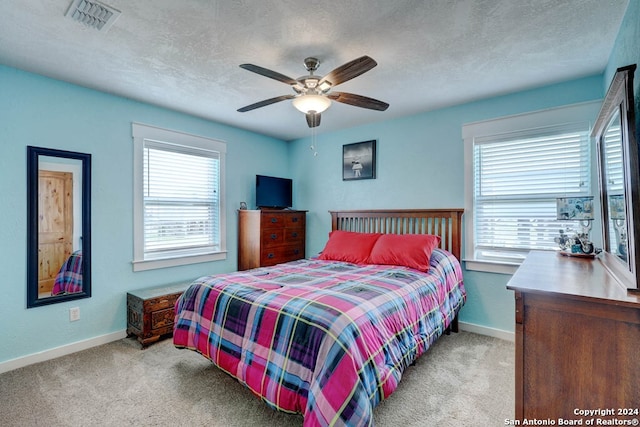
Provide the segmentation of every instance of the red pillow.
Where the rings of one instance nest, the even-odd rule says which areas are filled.
[[[425,272],[429,270],[431,253],[439,245],[441,240],[439,236],[424,234],[385,234],[378,239],[373,248],[369,257],[368,263],[372,264],[393,265],[404,266]]]
[[[331,260],[342,261],[359,264],[367,263],[371,250],[378,239],[382,235],[378,233],[363,233],[334,230],[329,235],[329,239],[319,258],[323,260]]]

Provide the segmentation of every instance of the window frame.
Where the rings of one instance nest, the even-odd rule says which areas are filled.
[[[464,124],[462,128],[462,137],[464,145],[465,219],[465,243],[464,253],[465,269],[504,274],[513,274],[521,262],[496,261],[476,258],[475,235],[474,176],[474,149],[476,140],[498,139],[508,135],[519,137],[523,135],[533,135],[538,131],[554,128],[561,128],[565,126],[581,122],[586,124],[588,132],[600,109],[601,101],[586,102],[482,121]],[[590,162],[589,181],[592,191],[597,187],[594,170],[594,162]],[[594,145],[588,135],[590,156],[593,157]]]
[[[133,208],[133,222],[134,246],[132,266],[134,272],[206,262],[223,260],[227,259],[226,233],[225,172],[226,142],[210,138],[133,122],[132,127],[133,147],[134,145],[133,166]],[[169,257],[146,259],[144,249],[144,157],[144,150],[145,140],[153,141],[209,151],[215,151],[219,153],[219,222],[220,246],[218,251],[199,254],[178,255]]]

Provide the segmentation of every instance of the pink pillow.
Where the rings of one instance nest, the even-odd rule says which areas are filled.
[[[361,233],[336,230],[329,233],[329,239],[319,258],[323,260],[331,260],[342,261],[359,264],[367,263],[371,250],[381,234],[377,233]]]
[[[373,248],[369,257],[368,263],[372,264],[393,265],[404,266],[425,272],[429,270],[431,253],[439,245],[441,240],[439,236],[424,234],[385,234],[378,239]]]

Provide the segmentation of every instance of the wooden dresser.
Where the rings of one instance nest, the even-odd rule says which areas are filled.
[[[601,259],[584,259],[564,257],[553,252],[532,251],[508,283],[507,288],[515,292],[516,374],[515,419],[579,420],[583,418],[624,419],[640,418],[637,414],[640,409],[640,295],[628,292],[611,274]],[[575,410],[610,409],[614,410],[613,416],[590,416],[575,414]],[[636,413],[625,416],[618,414],[618,409],[631,408]]]
[[[181,283],[158,287],[149,288],[132,291],[127,293],[127,336],[135,335],[143,348],[165,336],[173,333],[174,317],[175,319],[174,307],[176,302],[179,297],[187,288],[191,282]]]
[[[239,210],[238,257],[238,270],[245,270],[258,267],[268,266],[304,258],[305,248],[306,211],[284,210],[266,210]]]

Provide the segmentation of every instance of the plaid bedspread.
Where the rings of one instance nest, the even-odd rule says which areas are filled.
[[[372,409],[395,390],[405,369],[442,334],[466,299],[460,264],[451,254],[436,249],[432,255],[430,272],[422,273],[408,268],[371,265],[361,266],[340,262],[313,259],[296,261],[271,267],[201,278],[195,281],[176,303],[176,317],[173,341],[176,347],[192,349],[200,353],[245,385],[272,407],[284,411],[304,414],[304,426],[373,426]]]
[[[65,293],[71,293],[82,292],[83,286],[82,251],[76,251],[70,255],[61,267],[57,275],[56,276],[52,290],[52,295],[57,295]]]

